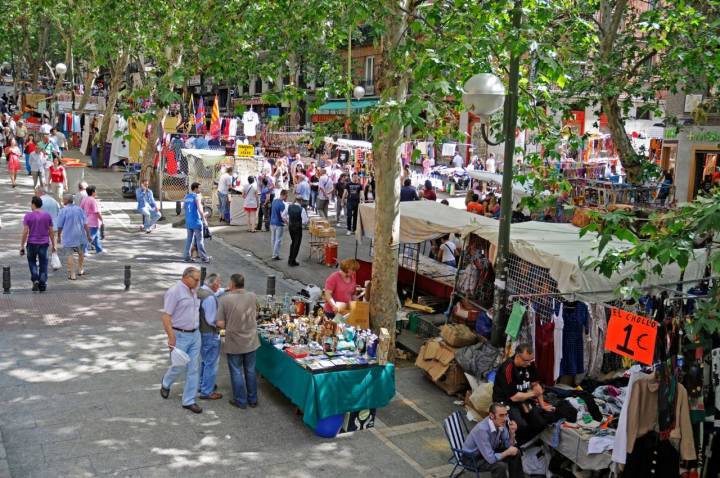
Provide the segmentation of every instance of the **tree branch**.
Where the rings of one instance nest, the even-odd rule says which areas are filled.
[[[626,76],[626,81],[629,81],[633,79],[637,73],[637,72],[642,65],[644,63],[653,57],[658,53],[656,49],[652,48],[649,52],[644,55],[631,67]]]

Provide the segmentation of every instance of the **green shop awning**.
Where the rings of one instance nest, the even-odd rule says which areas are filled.
[[[318,113],[331,114],[335,113],[338,114],[344,114],[347,109],[347,104],[346,100],[339,100],[335,101],[331,101],[324,104],[318,109]],[[351,110],[355,112],[364,110],[377,104],[380,100],[376,99],[362,99],[360,100],[352,100],[351,105]]]

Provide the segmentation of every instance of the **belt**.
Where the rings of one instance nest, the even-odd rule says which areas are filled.
[[[189,330],[182,329],[180,328],[172,327],[172,329],[178,331],[188,333],[192,333],[198,330],[196,328]]]

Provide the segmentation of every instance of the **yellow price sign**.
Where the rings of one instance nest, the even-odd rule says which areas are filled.
[[[254,145],[238,144],[236,148],[236,156],[241,157],[254,157]]]

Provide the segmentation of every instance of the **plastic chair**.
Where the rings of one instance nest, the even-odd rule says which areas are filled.
[[[443,424],[443,428],[449,443],[453,456],[449,462],[455,465],[451,473],[449,478],[454,478],[460,476],[465,470],[474,473],[479,478],[481,470],[478,469],[477,458],[463,452],[463,444],[468,433],[468,427],[461,411],[456,411],[444,420]],[[459,467],[459,473],[455,474]]]

